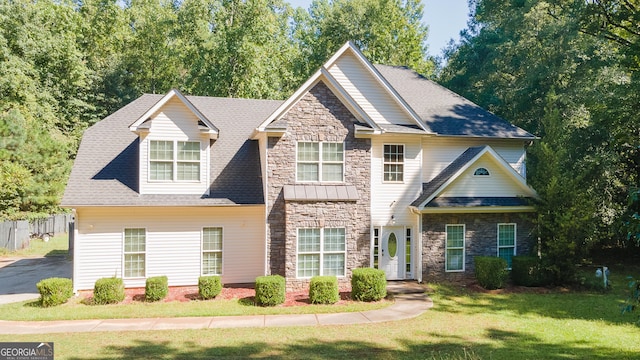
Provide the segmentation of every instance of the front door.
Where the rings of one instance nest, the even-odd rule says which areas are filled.
[[[379,268],[385,272],[387,280],[397,280],[404,279],[404,258],[405,240],[402,227],[389,227],[384,229],[381,245],[380,260],[380,264]]]

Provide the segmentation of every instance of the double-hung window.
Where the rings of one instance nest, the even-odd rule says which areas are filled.
[[[446,225],[446,236],[445,271],[464,271],[464,266],[465,256],[464,252],[465,242],[465,225],[461,224],[462,225]]]
[[[344,177],[344,147],[343,143],[333,142],[298,142],[297,147],[297,157],[296,161],[297,167],[297,181],[303,181],[340,182],[342,182]]]
[[[327,275],[345,276],[346,241],[345,228],[298,228],[297,251],[297,278],[308,278],[320,275]]]
[[[506,260],[508,265],[509,270],[512,266],[512,258],[515,254],[516,248],[516,223],[506,223],[504,224],[498,224],[498,230],[497,228],[498,236],[497,243],[498,251],[498,257],[502,258]]]
[[[130,228],[124,230],[124,271],[123,269],[124,278],[130,278],[145,277],[146,249],[146,230],[143,228]]]
[[[150,140],[149,147],[149,179],[156,181],[199,181],[201,164],[200,159],[200,142],[196,141],[178,141],[156,140]]]
[[[204,227],[202,234],[202,275],[222,275],[222,257],[223,229],[220,227]]]
[[[385,144],[384,147],[383,162],[384,172],[384,176],[383,178],[384,182],[403,182],[404,162],[404,145],[392,144]]]

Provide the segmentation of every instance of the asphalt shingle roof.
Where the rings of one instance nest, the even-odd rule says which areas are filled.
[[[187,96],[188,100],[213,122],[220,132],[220,137],[211,144],[210,195],[139,195],[138,190],[138,136],[128,129],[131,124],[164,96],[146,94],[89,128],[84,134],[62,201],[62,206],[74,207],[81,206],[204,206],[264,203],[258,146],[257,141],[249,139],[251,132],[280,105],[283,101]]]
[[[467,99],[405,67],[398,67],[383,65],[375,65],[376,69],[392,86],[397,92],[424,122],[427,128],[438,135],[507,138],[535,139],[535,136],[520,128],[511,124]]]

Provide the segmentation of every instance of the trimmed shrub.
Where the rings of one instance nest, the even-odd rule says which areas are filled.
[[[333,304],[339,300],[338,279],[334,276],[315,276],[310,280],[309,296],[310,302],[314,304]]]
[[[40,303],[42,307],[46,307],[55,306],[66,302],[73,294],[73,289],[72,280],[67,278],[59,278],[55,277],[41,280],[36,285],[37,288],[40,294]]]
[[[198,280],[198,286],[199,294],[202,299],[211,299],[215,297],[220,294],[222,288],[221,277],[219,276],[200,276]]]
[[[352,289],[352,298],[359,301],[364,301],[368,302],[373,301],[378,301],[382,299],[387,295],[386,286],[386,278],[383,270],[371,268],[355,268],[352,273],[351,285]]]
[[[168,280],[167,276],[159,276],[155,277],[151,277],[146,279],[145,288],[145,300],[151,302],[158,301],[163,299],[167,296],[168,292]]]
[[[275,306],[284,303],[285,299],[285,278],[279,275],[269,275],[267,276],[261,276],[256,278],[255,291],[256,295],[255,296],[256,303],[261,306]]]
[[[111,304],[121,302],[125,297],[124,284],[121,278],[110,277],[112,278],[102,278],[97,280],[94,285],[93,302],[95,304]]]
[[[494,289],[502,288],[509,275],[507,268],[508,265],[506,260],[496,257],[477,256],[474,257],[475,267],[475,276],[480,285],[484,288],[489,290]]]
[[[536,286],[544,286],[550,284],[551,280],[550,274],[545,270],[540,261],[540,259],[534,256],[514,256],[512,259],[512,267],[511,276],[514,284],[518,285],[531,287]]]

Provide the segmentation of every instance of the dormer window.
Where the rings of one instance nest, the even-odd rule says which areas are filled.
[[[476,176],[490,176],[490,173],[487,168],[481,167],[475,170],[473,175]]]
[[[178,141],[150,140],[149,153],[149,179],[153,181],[200,181],[200,142],[196,141]]]

